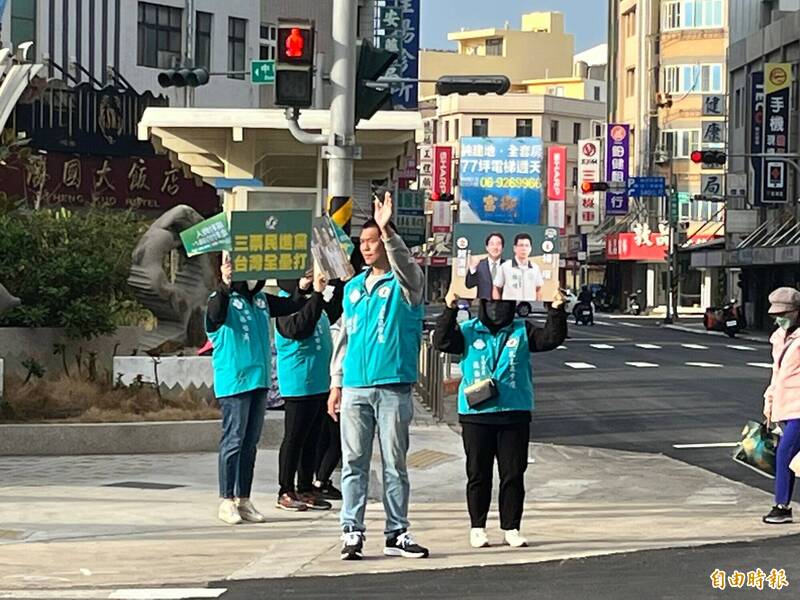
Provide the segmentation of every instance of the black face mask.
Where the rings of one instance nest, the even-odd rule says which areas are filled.
[[[504,327],[512,323],[515,317],[516,311],[516,301],[500,300],[499,301],[482,299],[480,302],[479,313],[479,320],[488,328],[493,331]]]

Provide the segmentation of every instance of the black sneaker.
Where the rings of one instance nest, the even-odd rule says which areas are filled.
[[[343,560],[361,560],[363,557],[363,545],[365,537],[364,533],[359,531],[344,531],[341,538],[343,542],[340,559]]]
[[[763,517],[763,522],[769,524],[785,524],[793,522],[792,513],[792,509],[783,505],[775,505],[768,514]]]
[[[297,495],[298,500],[304,503],[309,510],[329,510],[333,507],[331,503],[323,499],[313,492],[302,492]]]
[[[410,533],[406,531],[401,531],[391,538],[387,538],[384,553],[387,556],[399,556],[405,558],[427,558],[429,555],[429,550],[416,543]]]
[[[326,481],[328,482],[318,483],[314,483],[315,492],[322,498],[328,500],[342,500],[342,496],[341,491],[334,487],[331,480]]]

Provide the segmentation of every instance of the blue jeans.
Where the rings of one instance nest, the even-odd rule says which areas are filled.
[[[257,448],[263,428],[267,395],[267,389],[258,389],[236,395],[217,399],[222,409],[222,433],[219,449],[219,478],[220,498],[250,498]]]
[[[788,505],[791,501],[795,482],[795,475],[788,466],[793,458],[800,450],[800,419],[787,420],[781,424],[783,432],[778,444],[776,456],[775,499],[776,504]]]
[[[408,508],[410,488],[406,460],[409,444],[409,426],[413,416],[413,405],[411,385],[396,385],[368,388],[347,388],[343,389],[340,415],[342,448],[342,490],[343,500],[340,519],[343,530],[366,531],[364,522],[374,435],[377,426],[382,458],[383,484],[383,502],[386,515],[385,530],[386,535],[408,528]]]

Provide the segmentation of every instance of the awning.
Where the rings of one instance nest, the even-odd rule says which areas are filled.
[[[138,135],[140,140],[151,140],[158,151],[168,153],[173,163],[212,184],[218,178],[258,178],[267,186],[316,188],[322,175],[319,147],[298,142],[289,131],[283,109],[213,109],[152,107],[145,111],[139,124]],[[355,178],[361,180],[388,178],[393,169],[406,169],[405,158],[415,156],[415,133],[423,128],[420,113],[407,111],[380,111],[372,119],[359,123],[355,142],[361,149],[361,159],[355,161]],[[306,110],[301,113],[300,126],[308,132],[327,134],[331,115],[328,110]]]

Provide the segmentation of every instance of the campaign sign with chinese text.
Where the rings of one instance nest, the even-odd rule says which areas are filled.
[[[489,222],[511,224],[539,224],[542,198],[542,170],[543,148],[541,137],[466,137],[461,139],[460,166],[461,206],[461,221],[470,223]]]
[[[767,63],[765,67],[765,93],[764,136],[763,153],[787,154],[789,148],[791,91],[793,82],[792,65],[788,63]],[[788,199],[787,163],[764,159],[763,176],[764,181],[762,203],[767,204],[786,203]]]
[[[755,72],[751,74],[750,149],[751,154],[761,154],[764,150],[764,116],[765,112],[764,77],[764,72]],[[763,159],[759,157],[751,157],[750,164],[752,175],[750,185],[751,203],[755,206],[762,206],[763,188]]]
[[[495,285],[503,299],[522,301],[551,301],[559,286],[560,246],[559,233],[556,228],[536,225],[459,224],[455,225],[453,251],[452,290],[462,298],[491,298]],[[492,261],[490,252],[494,249],[501,249],[501,254],[498,261]]]
[[[232,249],[231,235],[228,226],[228,217],[226,213],[221,213],[181,232],[180,236],[188,256],[190,257],[202,254]]]
[[[375,40],[378,47],[397,53],[399,58],[389,67],[385,75],[387,77],[418,79],[419,68],[420,0],[384,0],[380,3],[375,3]],[[418,104],[418,83],[406,83],[392,84],[392,100],[395,107],[400,106],[407,109],[416,109]]]
[[[600,180],[600,164],[601,148],[599,140],[587,139],[589,140],[580,140],[578,161],[579,179],[578,184],[585,182],[596,182]],[[600,192],[592,192],[585,194],[579,190],[578,203],[578,226],[589,226],[600,225]]]
[[[313,266],[310,251],[310,237],[313,221],[313,210],[268,210],[266,211],[236,211],[231,214],[231,232],[233,241],[232,256],[234,271],[233,280],[293,279],[301,277]]]
[[[608,183],[626,183],[629,175],[630,149],[630,126],[626,124],[608,124],[606,147],[606,174]],[[608,191],[606,195],[606,215],[626,215],[629,210],[629,199],[626,192],[617,193]]]
[[[395,221],[399,234],[409,248],[421,245],[426,242],[426,224],[424,210],[425,199],[423,191],[407,190],[400,190],[397,196],[396,207],[397,215]]]

